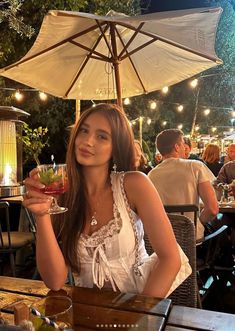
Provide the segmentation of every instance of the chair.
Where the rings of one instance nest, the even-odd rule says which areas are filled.
[[[179,205],[164,205],[165,211],[168,213],[179,213],[182,215],[183,215],[187,212],[193,212],[194,214],[193,220],[194,222],[195,227],[196,227],[198,215],[199,209],[197,205],[191,204],[183,204]]]
[[[199,304],[202,303],[210,291],[213,287],[211,281],[207,281],[212,277],[214,283],[220,278],[229,276],[225,272],[229,270],[221,270],[221,268],[216,265],[216,262],[221,250],[220,243],[221,245],[221,238],[225,233],[227,226],[220,226],[220,228],[216,230],[212,229],[212,233],[199,240],[196,240],[196,257],[197,283],[198,285],[200,296]],[[182,215],[189,212],[194,212],[194,223],[196,229],[196,224],[198,217],[199,209],[197,205],[189,204],[183,205],[165,205],[164,207],[167,213],[179,213]]]
[[[15,258],[16,252],[27,246],[35,244],[35,237],[33,233],[29,232],[11,231],[10,227],[9,212],[9,203],[5,201],[0,201],[0,209],[4,209],[5,213],[4,214],[5,217],[0,218],[0,256],[4,259],[7,255],[10,259],[10,263],[12,274],[15,278],[16,274],[16,270],[15,265],[16,267]],[[6,226],[6,230],[2,232],[3,224]],[[2,263],[4,263],[5,259],[4,260]]]
[[[233,260],[231,265],[226,265],[228,261],[220,261],[225,262],[224,266],[218,264],[218,259],[220,258],[222,251],[222,245],[223,241],[226,237],[227,225],[223,225],[218,229],[210,234],[206,236],[199,242],[197,242],[197,249],[198,253],[197,264],[197,273],[199,289],[201,297],[201,302],[203,303],[207,296],[213,289],[216,284],[221,281],[227,283],[230,279],[234,279],[233,271],[235,270]],[[228,260],[230,255],[232,259],[231,251],[230,254],[224,254],[227,255],[222,257]],[[201,254],[199,253],[201,249]]]
[[[193,221],[187,217],[183,215],[173,214],[168,214],[171,223],[178,243],[181,247],[188,258],[190,265],[192,269],[192,274],[177,288],[171,294],[169,297],[175,305],[181,305],[191,307],[201,307],[198,293],[196,273],[196,248],[195,229]],[[153,250],[149,241],[146,234],[145,237],[145,244],[148,254],[152,254]]]

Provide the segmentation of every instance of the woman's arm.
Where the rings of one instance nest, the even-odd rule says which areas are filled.
[[[47,212],[51,203],[51,198],[39,191],[44,185],[39,182],[37,169],[35,169],[30,172],[30,178],[25,179],[25,183],[27,192],[24,198],[23,205],[31,211],[35,215],[37,227],[36,238],[36,257],[38,269],[43,280],[48,287],[54,290],[59,290],[64,285],[68,271],[64,258],[55,236],[50,215]]]
[[[157,191],[146,175],[138,172],[131,172],[126,174],[124,184],[125,190],[132,209],[136,210],[144,225],[144,229],[147,234],[151,244],[158,257],[159,260],[155,267],[150,274],[142,294],[158,297],[165,297],[169,290],[180,268],[181,264],[180,256],[175,237],[169,220],[165,212],[164,208]]]

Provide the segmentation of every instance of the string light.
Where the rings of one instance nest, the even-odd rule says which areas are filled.
[[[14,88],[0,87],[0,90],[4,90],[13,91],[15,99],[20,103],[24,98],[24,94],[21,92],[37,92],[40,98],[40,100],[45,101],[48,99],[48,95],[46,93],[36,90],[38,89],[26,88],[18,89]],[[182,104],[178,102],[169,102],[161,100],[155,100],[153,101],[149,101],[149,108],[154,111],[159,105],[164,104],[169,104],[176,105],[178,112],[182,112],[186,106],[190,105],[186,103]],[[234,107],[225,107],[209,106],[213,109],[226,110],[230,111],[231,125],[235,125],[235,111]],[[199,104],[198,107],[204,108],[204,115],[207,116],[210,114],[211,110],[205,106]],[[198,84],[199,79],[195,79],[190,82],[191,87],[195,88]],[[146,116],[146,118],[141,116],[144,121],[149,125],[151,124],[152,120]],[[125,105],[129,105],[131,102],[130,98],[125,98],[123,102]],[[162,90],[163,93],[168,93],[169,89],[166,85]],[[161,122],[162,127],[166,126],[168,122],[166,121]],[[136,120],[130,122],[131,127],[136,124]],[[231,128],[227,127],[229,132],[235,131],[235,128]],[[213,132],[217,131],[217,127],[212,127],[211,130]],[[93,108],[96,106],[95,101],[91,100]],[[195,131],[199,131],[200,128],[198,124],[195,128]],[[183,128],[183,124],[179,124],[178,126],[179,130]],[[141,121],[138,117],[138,122]]]
[[[46,101],[48,97],[46,93],[42,92],[39,92],[39,96],[42,101]]]
[[[166,86],[162,88],[162,93],[167,94],[169,90],[168,86]]]
[[[150,104],[150,108],[151,110],[155,110],[157,108],[157,104],[156,101],[151,101]]]
[[[198,79],[192,79],[194,80],[190,81],[190,85],[192,88],[196,88],[196,87],[198,84]]]
[[[124,101],[124,105],[129,105],[130,103],[130,99],[129,98],[125,98]]]
[[[182,112],[184,108],[183,105],[179,105],[177,108],[178,112]]]
[[[180,124],[176,127],[180,130],[183,128],[183,124]]]
[[[14,95],[16,100],[19,102],[21,102],[24,98],[23,94],[18,90],[17,90]]]
[[[208,108],[204,110],[205,117],[206,115],[207,117],[210,113],[210,109]]]
[[[0,90],[11,91],[14,93],[13,95],[15,99],[19,102],[21,102],[25,97],[25,93],[23,92],[37,92],[40,99],[40,100],[45,101],[47,101],[48,97],[49,96],[45,93],[36,89],[28,88],[20,88],[20,89],[4,87],[0,87]]]

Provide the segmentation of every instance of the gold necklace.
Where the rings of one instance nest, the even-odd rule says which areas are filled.
[[[97,212],[98,207],[99,209],[101,198],[101,192],[103,191],[100,191],[100,195],[99,193],[98,198],[95,204],[94,203],[95,208],[93,210],[92,217],[91,215],[90,225],[92,226],[96,226],[98,223],[97,216],[96,218]]]
[[[96,226],[98,223],[98,221],[96,217],[97,213],[97,210],[100,204],[100,199],[97,199],[97,202],[95,204],[95,209],[94,207],[93,212],[91,218],[90,225],[92,226]]]

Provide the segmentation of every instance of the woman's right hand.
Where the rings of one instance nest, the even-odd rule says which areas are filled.
[[[26,188],[26,192],[23,199],[23,203],[24,207],[30,210],[36,216],[42,216],[49,213],[48,212],[52,201],[52,197],[49,196],[42,193],[41,191],[45,186],[44,184],[40,183],[40,180],[37,167],[36,168],[29,172],[29,177],[27,177],[24,181],[25,186]]]

